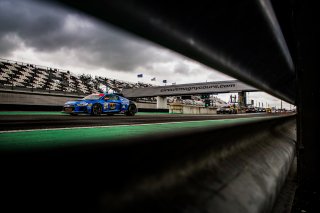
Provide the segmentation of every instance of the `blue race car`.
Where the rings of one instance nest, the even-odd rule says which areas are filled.
[[[87,96],[80,100],[74,101],[69,101],[64,104],[62,112],[68,113],[72,115],[75,115],[84,113],[92,115],[109,114],[121,113],[130,116],[134,116],[137,112],[137,107],[135,103],[117,94],[101,94],[92,94]]]

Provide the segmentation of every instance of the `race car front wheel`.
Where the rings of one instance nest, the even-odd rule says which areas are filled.
[[[93,104],[91,115],[101,115],[102,111],[102,108],[100,104],[95,104],[94,106]]]
[[[129,106],[127,112],[125,114],[128,116],[134,116],[136,112],[136,106],[132,104],[130,105]]]

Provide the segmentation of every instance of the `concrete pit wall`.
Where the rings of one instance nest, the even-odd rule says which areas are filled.
[[[19,106],[21,109],[21,106],[42,106],[63,107],[64,103],[71,100],[75,100],[83,98],[83,96],[71,95],[60,94],[48,93],[35,92],[17,91],[0,91],[0,101],[1,105],[6,106],[6,105],[10,107],[15,106]],[[169,107],[169,113],[188,114],[216,114],[216,108],[208,108],[196,106],[184,106],[181,104],[171,104],[167,107]],[[151,110],[157,110],[157,103],[137,103],[137,107],[142,110],[141,111],[150,109]],[[55,109],[60,111],[60,108]],[[165,106],[167,104],[162,104]],[[6,109],[6,107],[3,108]]]
[[[34,92],[12,91],[0,91],[0,100],[1,104],[7,104],[14,105],[12,104],[21,105],[38,105],[59,106],[63,106],[63,104],[67,101],[72,100],[76,100],[84,97],[82,96],[68,95],[60,94],[46,93]]]
[[[170,104],[169,107],[169,113],[176,114],[216,114],[217,112],[217,108],[207,107],[209,108],[198,106],[188,106],[180,104]]]
[[[137,103],[137,107],[140,109],[156,109],[156,103]]]
[[[8,107],[14,110],[22,110],[31,109],[33,105],[35,109],[45,109],[36,106],[47,106],[53,110],[60,110],[64,103],[71,100],[75,100],[83,98],[83,96],[71,95],[60,94],[50,93],[35,92],[17,91],[8,91],[0,90],[0,103],[3,107],[0,109],[8,110]],[[154,110],[158,107],[156,103],[137,103],[138,109],[147,109]]]

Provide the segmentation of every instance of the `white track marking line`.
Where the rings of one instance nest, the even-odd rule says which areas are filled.
[[[81,127],[71,127],[59,128],[41,129],[20,130],[16,130],[0,131],[0,134],[5,133],[28,132],[39,131],[45,131],[62,130],[79,129],[83,129],[102,128],[115,128],[120,127],[139,126],[158,125],[170,124],[189,123],[193,123],[204,122],[209,121],[209,122],[213,121],[217,121],[234,120],[234,119],[230,118],[231,119],[227,119],[209,120],[191,121],[172,122],[156,123],[141,124],[123,125],[104,126],[99,126]],[[253,117],[253,120],[254,119],[269,118],[267,117]],[[238,118],[240,119],[236,119],[237,120],[249,119],[249,118]]]

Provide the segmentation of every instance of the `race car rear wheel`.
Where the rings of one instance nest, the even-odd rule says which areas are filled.
[[[125,114],[128,116],[134,116],[136,112],[136,106],[134,104],[130,104],[132,105],[129,105],[127,112]]]
[[[91,115],[101,115],[102,111],[102,106],[99,104],[94,104],[92,107]]]

